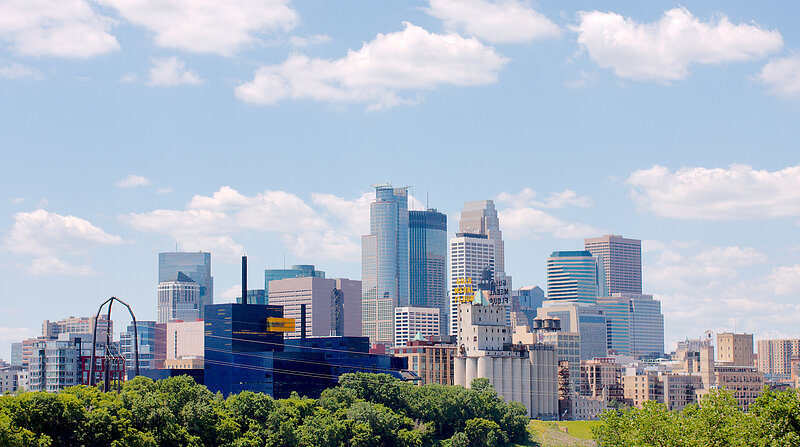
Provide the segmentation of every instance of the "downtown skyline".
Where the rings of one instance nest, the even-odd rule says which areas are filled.
[[[36,335],[43,320],[93,314],[102,300],[114,294],[133,305],[139,320],[155,319],[158,253],[176,249],[211,251],[215,302],[231,301],[238,293],[240,254],[250,258],[250,284],[259,287],[263,269],[312,263],[332,277],[360,279],[360,236],[369,233],[369,207],[376,182],[410,187],[409,209],[436,208],[448,216],[448,238],[454,236],[464,201],[495,200],[505,243],[505,269],[516,287],[545,284],[545,262],[552,251],[583,250],[583,238],[614,234],[642,240],[643,291],[662,301],[667,351],[680,339],[700,336],[704,330],[753,332],[756,338],[799,337],[800,301],[800,167],[796,139],[800,69],[799,5],[788,2],[762,9],[744,2],[575,3],[515,2],[541,33],[497,35],[447,2],[344,2],[336,9],[324,3],[264,2],[269,20],[239,28],[240,34],[191,45],[193,35],[178,36],[148,14],[148,5],[131,12],[114,1],[74,1],[92,14],[60,17],[99,29],[107,47],[36,47],[29,38],[38,26],[0,23],[0,192],[0,302],[0,357],[8,360],[9,342]],[[597,47],[596,32],[602,25],[637,31],[670,52],[654,59],[622,42],[615,50]],[[432,63],[415,52],[403,60],[396,44],[401,37],[440,55],[445,37],[459,50],[431,66],[432,79],[384,61],[395,60],[418,66]],[[732,38],[719,45],[698,38],[696,52],[658,32],[658,24],[670,22]],[[255,84],[271,72],[287,85],[286,96],[268,98]],[[316,91],[298,81],[303,70],[319,74],[321,82],[347,87]],[[382,72],[352,70],[367,48]],[[306,57],[320,72],[290,64]],[[4,1],[0,10],[22,11],[21,3]]]

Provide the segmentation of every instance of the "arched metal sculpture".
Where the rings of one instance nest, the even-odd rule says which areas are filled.
[[[131,308],[127,303],[113,296],[101,304],[94,319],[92,343],[91,362],[89,380],[89,385],[94,386],[95,382],[94,378],[95,370],[96,339],[97,333],[97,322],[104,306],[108,304],[106,331],[106,360],[104,363],[104,391],[109,391],[110,380],[109,369],[110,362],[108,358],[110,355],[111,333],[111,308],[114,301],[117,301],[126,307],[133,321],[134,337],[132,342],[134,350],[134,364],[135,376],[139,375],[138,331],[136,320]]]

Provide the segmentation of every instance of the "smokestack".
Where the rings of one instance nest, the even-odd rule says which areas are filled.
[[[241,282],[242,292],[242,304],[248,304],[247,291],[248,290],[247,285],[247,256],[243,254],[242,259],[242,278]]]
[[[305,339],[306,337],[306,304],[301,304],[300,312],[301,314],[300,318],[301,332],[301,339]]]

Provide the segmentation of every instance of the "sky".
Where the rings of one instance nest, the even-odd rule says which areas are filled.
[[[102,301],[114,295],[130,303],[139,320],[156,319],[157,253],[177,249],[211,251],[217,303],[237,297],[240,255],[248,254],[251,285],[260,283],[263,269],[313,263],[330,277],[360,278],[360,236],[367,233],[373,183],[411,187],[412,208],[434,207],[448,215],[449,234],[454,235],[464,201],[494,199],[506,246],[506,269],[515,287],[545,284],[545,262],[551,251],[583,249],[583,238],[613,233],[643,240],[643,289],[662,301],[668,352],[678,340],[712,331],[747,331],[759,338],[800,337],[800,163],[797,139],[800,105],[800,2],[691,1],[675,2],[472,0],[386,1],[190,0],[0,0],[0,358],[10,358],[10,342],[40,334],[42,320],[94,314]],[[116,313],[117,330],[129,321]]]

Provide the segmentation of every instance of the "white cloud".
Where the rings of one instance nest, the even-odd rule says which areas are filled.
[[[771,289],[775,295],[789,295],[800,296],[800,265],[796,264],[791,266],[784,266],[773,268],[772,272],[767,276],[766,281],[759,285],[761,288],[765,285]]]
[[[173,56],[166,58],[156,58],[150,59],[153,65],[149,71],[149,76],[148,85],[155,86],[167,86],[190,85],[194,86],[202,84],[203,80],[194,71],[186,69],[185,62]]]
[[[9,346],[11,343],[20,342],[26,339],[38,336],[40,333],[35,330],[29,328],[15,327],[0,327],[0,345],[5,346]]]
[[[561,29],[544,15],[536,11],[526,2],[515,0],[498,0],[494,1],[478,0],[430,0],[429,6],[426,10],[429,14],[440,19],[449,30],[459,30],[494,43],[504,43],[527,42],[538,38],[557,37],[561,35]]]
[[[316,193],[312,193],[312,200],[314,204],[322,207],[330,219],[338,222],[343,230],[353,237],[369,234],[370,205],[375,197],[375,193],[364,193],[355,200],[349,200],[330,194]]]
[[[206,0],[202,1],[188,0],[94,0],[98,3],[115,7],[124,18],[134,24],[142,26],[153,32],[156,44],[162,47],[178,49],[196,53],[209,53],[230,56],[242,49],[258,43],[257,35],[272,31],[287,31],[294,27],[298,19],[297,13],[288,5],[290,0]]]
[[[31,56],[53,56],[71,58],[86,58],[119,50],[120,46],[115,37],[108,32],[114,24],[113,20],[96,13],[86,0],[3,0],[0,4],[0,39],[11,43],[11,48],[16,54]]]
[[[612,68],[618,76],[638,80],[671,81],[687,78],[690,64],[716,64],[745,61],[761,58],[781,48],[784,42],[778,31],[765,29],[754,24],[733,24],[725,15],[719,15],[713,20],[706,22],[701,21],[684,8],[676,8],[666,12],[658,22],[642,24],[616,13],[595,11],[578,13],[579,24],[572,29],[578,33],[578,43],[587,51],[590,58],[602,67]]]
[[[92,275],[96,273],[90,266],[86,265],[74,266],[54,257],[46,257],[34,259],[28,269],[28,273],[35,276],[56,275],[83,276]]]
[[[169,194],[173,192],[173,189],[171,188],[164,187],[156,189],[156,193],[159,195],[162,195]]]
[[[414,101],[401,95],[405,91],[430,90],[442,85],[469,86],[496,83],[498,72],[508,60],[474,38],[465,38],[456,34],[438,35],[407,22],[403,31],[379,35],[357,51],[349,50],[347,56],[337,60],[314,59],[296,53],[280,64],[261,67],[252,81],[239,85],[235,91],[237,97],[244,101],[259,104],[275,104],[284,99],[310,99],[319,101],[368,103],[371,108],[387,108]]]
[[[16,197],[12,199],[12,203],[15,204],[19,204],[24,202],[25,200],[25,198],[21,197]]]
[[[567,206],[576,206],[584,208],[590,207],[592,202],[590,197],[580,196],[575,192],[569,189],[559,192],[551,193],[548,197],[543,200],[536,200],[537,192],[530,188],[526,187],[517,194],[502,192],[495,199],[501,203],[507,203],[514,207],[519,207],[532,206],[542,208],[563,208]]]
[[[132,188],[150,185],[151,181],[145,177],[137,175],[131,174],[116,183],[116,186],[120,188]]]
[[[40,80],[44,78],[41,72],[35,68],[14,62],[4,64],[0,65],[0,77],[8,79],[27,79]]]
[[[300,47],[323,44],[331,41],[331,36],[324,34],[318,34],[316,35],[311,35],[306,37],[296,36],[290,36],[289,41],[294,47]]]
[[[745,165],[733,165],[728,168],[682,168],[672,173],[667,167],[658,166],[633,172],[625,182],[631,187],[631,195],[641,210],[663,217],[708,220],[749,220],[800,215],[800,165],[789,167],[776,171],[757,170]]]
[[[306,232],[294,235],[286,234],[282,236],[283,243],[291,252],[297,256],[309,259],[333,259],[353,261],[360,259],[361,249],[360,238],[357,239],[333,230],[326,231]]]
[[[138,76],[136,73],[131,72],[124,74],[120,79],[121,82],[126,83],[130,83],[138,81]]]
[[[225,290],[219,294],[215,296],[215,303],[231,303],[236,302],[236,298],[241,297],[241,285],[234,285]]]
[[[795,99],[800,98],[800,53],[795,52],[787,57],[770,60],[760,71],[755,78],[767,86],[770,93],[789,99]]]

